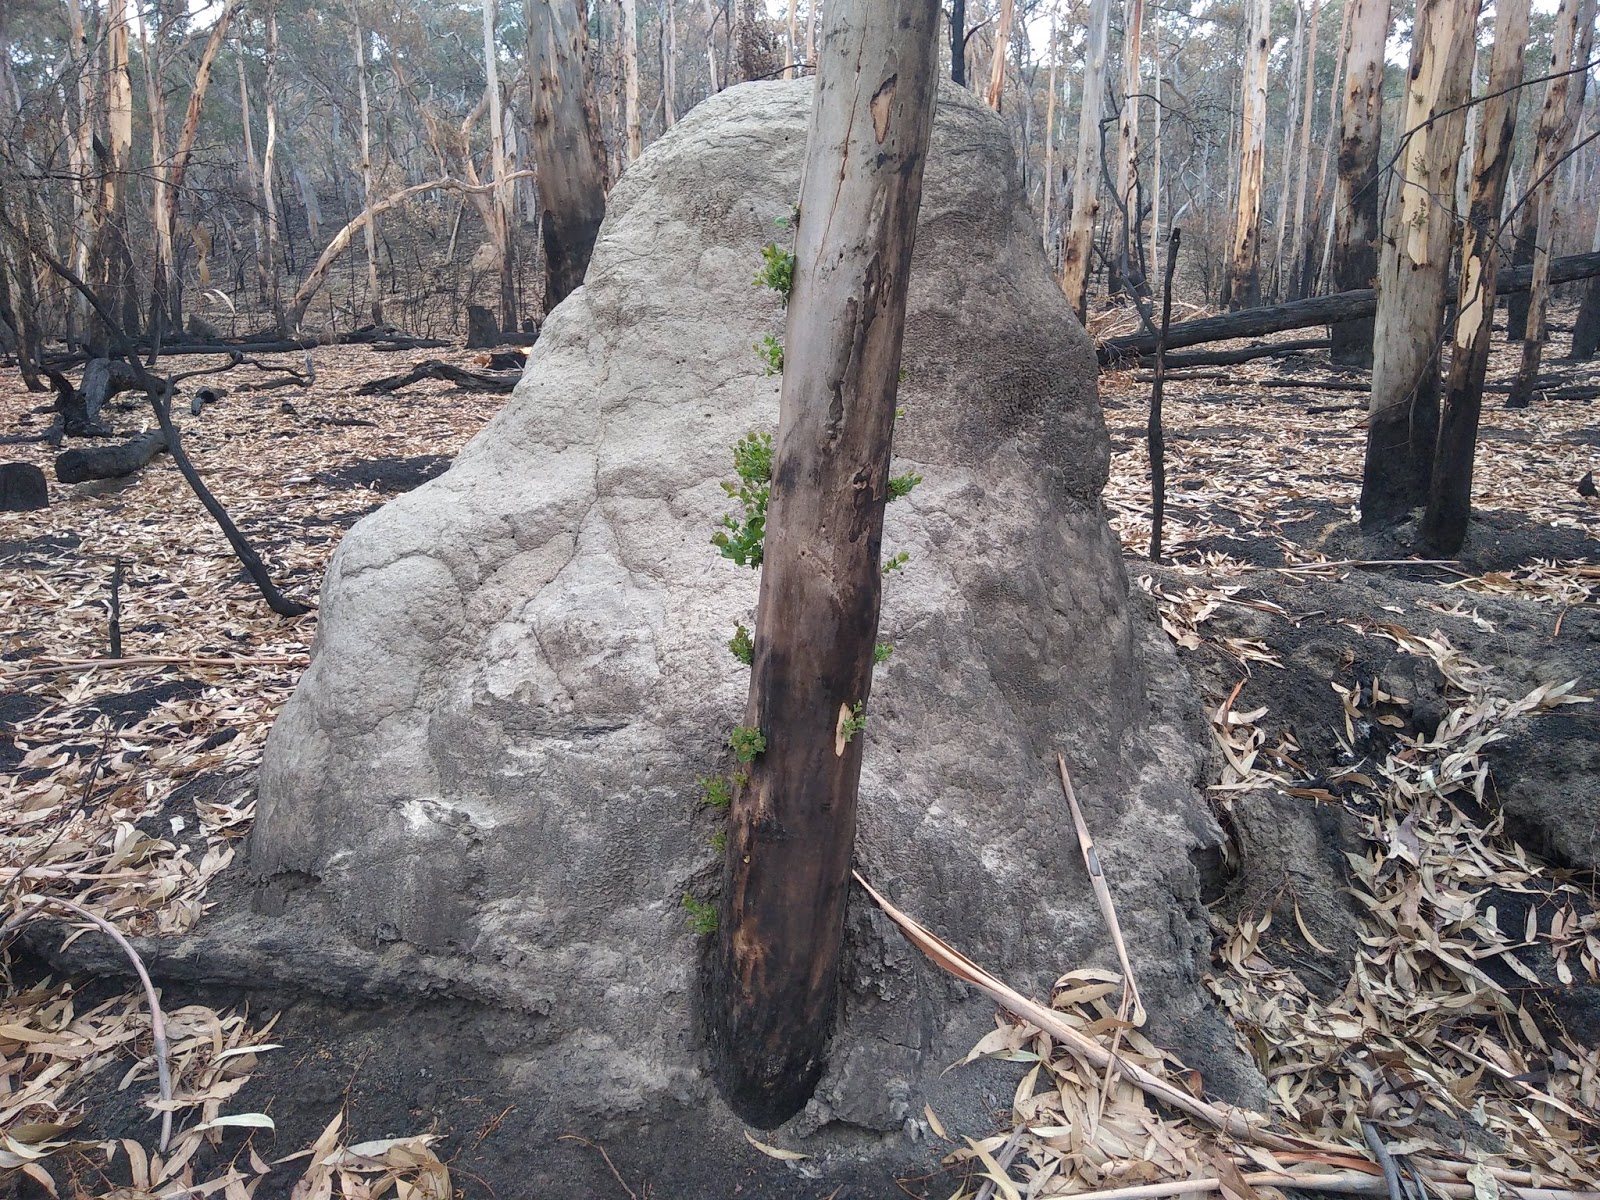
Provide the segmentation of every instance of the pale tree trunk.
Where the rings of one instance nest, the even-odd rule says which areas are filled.
[[[1307,231],[1299,293],[1304,296],[1312,294],[1318,283],[1329,278],[1335,227],[1336,205],[1326,204],[1328,169],[1334,157],[1335,142],[1340,130],[1340,107],[1346,62],[1350,45],[1350,16],[1353,3],[1347,2],[1342,5],[1339,43],[1330,90],[1328,123],[1320,155],[1317,193],[1308,222],[1313,229],[1324,229],[1321,252],[1315,267],[1316,244]]]
[[[1584,103],[1588,71],[1582,68],[1588,63],[1596,14],[1596,0],[1563,0],[1557,9],[1551,75],[1540,117],[1532,170],[1534,239],[1533,278],[1529,292],[1526,330],[1521,364],[1507,402],[1509,407],[1526,407],[1530,401],[1540,366],[1544,344],[1548,337],[1549,271],[1555,237],[1565,221],[1555,202],[1559,163],[1571,144]]]
[[[129,33],[126,7],[110,5],[106,17],[106,69],[104,91],[106,122],[106,152],[101,168],[101,186],[97,206],[96,248],[90,258],[98,289],[109,310],[119,313],[124,329],[133,334],[140,326],[137,301],[133,290],[127,236],[125,175],[130,164],[132,140],[132,87],[129,66]],[[103,357],[110,345],[110,330],[96,320],[90,339],[94,352]]]
[[[1378,158],[1381,128],[1384,51],[1390,25],[1390,0],[1349,0],[1350,46],[1347,59],[1334,205],[1335,232],[1331,266],[1333,288],[1337,291],[1371,288],[1376,280],[1379,200]],[[1345,365],[1370,366],[1373,360],[1373,320],[1365,319],[1336,324],[1330,329],[1333,362]]]
[[[812,69],[815,70],[816,58],[816,35],[818,23],[818,7],[822,0],[808,0],[807,11],[807,25],[806,58]],[[953,0],[958,4],[964,3],[964,0]]]
[[[1495,32],[1486,93],[1490,98],[1481,106],[1469,190],[1468,220],[1464,227],[1456,301],[1457,316],[1453,353],[1445,388],[1426,511],[1421,528],[1423,544],[1441,557],[1455,557],[1465,540],[1469,517],[1475,448],[1485,374],[1490,352],[1499,255],[1496,244],[1517,118],[1518,87],[1522,81],[1524,48],[1528,39],[1530,0],[1496,0]]]
[[[530,52],[534,73],[534,137],[546,266],[545,309],[552,309],[582,282],[605,209],[605,160],[594,117],[588,74],[585,28],[573,0],[550,0],[530,5]]]
[[[663,123],[664,129],[670,130],[677,122],[676,97],[676,59],[677,55],[676,38],[676,24],[673,0],[661,0],[662,17],[661,24],[661,64]]]
[[[1056,18],[1057,6],[1052,3],[1049,49],[1050,64],[1048,80],[1048,95],[1045,128],[1045,154],[1042,211],[1042,240],[1048,252],[1052,220],[1052,194],[1054,171],[1054,135],[1056,100],[1056,85],[1058,52]]]
[[[279,242],[280,226],[278,216],[274,175],[277,141],[276,85],[278,49],[278,31],[276,5],[271,4],[267,14],[267,44],[265,90],[265,106],[267,137],[263,155],[263,198],[266,211],[267,267],[271,311],[280,336],[287,335],[289,326],[285,319],[281,293]]]
[[[1159,18],[1152,21],[1153,109],[1153,138],[1149,265],[1152,272],[1157,269],[1160,248],[1163,240],[1160,236],[1163,142],[1162,126],[1163,108],[1163,60],[1161,51]]]
[[[1113,295],[1124,288],[1135,290],[1142,288],[1144,281],[1133,279],[1134,269],[1131,259],[1137,219],[1137,196],[1139,141],[1139,102],[1141,90],[1141,70],[1144,0],[1127,0],[1123,48],[1122,106],[1120,115],[1115,178],[1116,182],[1120,239],[1109,257],[1114,265],[1113,278],[1109,289]]]
[[[92,163],[93,115],[90,90],[91,60],[82,7],[80,0],[66,0],[69,21],[70,53],[74,64],[76,109],[72,115],[71,135],[68,139],[69,160],[75,181],[72,191],[74,235],[71,266],[80,279],[89,280],[91,276],[89,267],[91,248],[94,238],[94,199],[91,183],[93,172]],[[69,301],[70,320],[69,338],[80,338],[89,325],[90,311],[87,300],[75,291]]]
[[[620,0],[621,16],[621,45],[624,73],[624,94],[627,158],[629,162],[638,158],[643,151],[640,106],[636,0]]]
[[[726,83],[719,71],[719,61],[716,47],[715,30],[718,15],[714,0],[705,0],[705,8],[707,17],[706,38],[706,52],[708,64],[708,77],[711,93],[721,92]],[[552,3],[567,3],[571,0],[548,0]]]
[[[849,892],[863,736],[847,734],[843,722],[869,700],[882,580],[880,553],[908,280],[938,73],[938,0],[830,0],[803,176],[782,391],[746,723],[767,737],[729,811],[716,979],[711,990],[713,1040],[721,1090],[736,1114],[769,1128],[800,1110],[816,1087],[836,1018],[844,915]]]
[[[245,158],[251,189],[251,213],[256,255],[256,269],[259,301],[265,303],[268,295],[268,283],[263,214],[264,192],[262,170],[255,152],[252,130],[251,106],[249,100],[243,43],[236,38],[235,46]]]
[[[151,285],[150,318],[152,330],[172,327],[171,292],[176,269],[172,222],[172,208],[169,202],[171,164],[166,155],[165,140],[166,112],[164,95],[161,83],[161,54],[153,52],[142,10],[136,8],[140,47],[145,79],[147,111],[150,125],[152,223],[156,253],[154,278]]]
[[[1270,46],[1270,0],[1250,0],[1248,7],[1248,30],[1244,77],[1241,93],[1241,126],[1236,221],[1231,247],[1230,274],[1230,308],[1250,308],[1259,303],[1260,213],[1265,156],[1267,71]]]
[[[354,42],[360,113],[360,140],[361,160],[360,167],[363,185],[363,207],[370,210],[375,200],[371,154],[371,131],[364,32],[356,3],[352,3],[350,9],[354,30]],[[365,223],[365,244],[367,259],[367,273],[371,318],[374,325],[381,326],[384,322],[382,298],[377,269],[377,221],[375,217]]]
[[[1087,290],[1095,225],[1099,214],[1100,129],[1104,94],[1110,10],[1113,0],[1091,0],[1084,65],[1078,143],[1072,187],[1072,211],[1062,252],[1061,287],[1081,322],[1086,320]]]
[[[1294,185],[1295,193],[1291,235],[1289,239],[1288,299],[1296,299],[1306,294],[1302,284],[1306,235],[1306,199],[1310,160],[1310,145],[1315,97],[1316,58],[1319,24],[1320,0],[1311,0],[1307,60],[1301,104],[1301,129],[1299,137],[1299,154]]]
[[[483,27],[486,70],[486,91],[490,124],[491,165],[493,172],[490,209],[492,216],[491,235],[496,254],[499,282],[502,331],[515,332],[519,326],[515,285],[515,262],[511,236],[513,194],[507,183],[508,171],[506,157],[504,115],[502,109],[498,69],[498,53],[495,35],[497,8],[496,0],[483,0]]]
[[[1446,280],[1454,239],[1454,184],[1463,147],[1466,101],[1469,97],[1479,0],[1419,0],[1394,182],[1386,207],[1379,256],[1372,381],[1361,503],[1361,524],[1369,528],[1400,520],[1426,499],[1438,427],[1439,359],[1446,300]]]
[[[986,94],[986,101],[989,107],[997,112],[1002,109],[1005,66],[1006,57],[1009,47],[1015,12],[1014,0],[1000,0],[1001,5],[991,61],[990,76]]]
[[[798,43],[797,8],[798,0],[789,0],[788,8],[786,49],[787,55],[784,75],[785,79],[791,80],[797,77]]]
[[[1275,224],[1275,247],[1272,265],[1273,291],[1277,299],[1284,299],[1287,272],[1284,254],[1287,232],[1292,176],[1294,141],[1297,127],[1300,123],[1301,92],[1303,87],[1305,7],[1301,0],[1296,0],[1292,58],[1289,81],[1291,105],[1284,129]]]

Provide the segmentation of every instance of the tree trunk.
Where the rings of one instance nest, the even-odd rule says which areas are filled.
[[[142,10],[136,9],[150,133],[151,214],[155,253],[150,305],[151,328],[172,329],[171,293],[176,267],[170,204],[170,165],[164,146],[166,121],[165,98],[161,80],[160,30],[157,31],[157,45],[153,52]]]
[[[630,163],[642,154],[642,128],[640,110],[636,0],[621,0],[621,49],[624,77],[624,113],[626,133],[627,159]]]
[[[529,5],[530,57],[535,65],[534,132],[546,267],[545,309],[550,311],[582,282],[605,209],[605,160],[594,116],[588,72],[585,28],[573,0],[553,0]]]
[[[1310,158],[1310,145],[1315,97],[1316,71],[1316,56],[1319,28],[1320,0],[1311,0],[1307,56],[1301,107],[1301,129],[1299,137],[1299,153],[1294,185],[1295,196],[1289,240],[1289,260],[1286,268],[1287,276],[1286,299],[1298,299],[1307,293],[1303,284],[1306,234],[1306,198]]]
[[[676,96],[676,25],[673,0],[661,0],[661,67],[663,118],[663,128],[670,131],[677,121]]]
[[[1563,0],[1557,9],[1551,75],[1540,117],[1532,175],[1535,236],[1532,283],[1530,288],[1522,361],[1507,404],[1511,407],[1527,407],[1538,375],[1544,344],[1548,337],[1549,269],[1555,237],[1564,220],[1555,203],[1557,168],[1572,141],[1584,103],[1597,0]]]
[[[500,317],[502,330],[514,332],[518,327],[514,250],[511,237],[513,195],[509,187],[504,122],[498,73],[498,54],[496,36],[497,0],[484,0],[483,8],[486,87],[490,125],[491,164],[493,172],[492,188],[490,193],[491,237],[496,254],[500,296]],[[634,47],[635,70],[637,55]],[[635,116],[637,96],[635,87]]]
[[[107,63],[104,96],[106,119],[105,155],[101,167],[101,188],[97,208],[96,246],[89,259],[99,294],[104,297],[111,310],[119,314],[124,327],[136,332],[139,327],[137,302],[133,294],[126,225],[126,173],[130,164],[132,139],[132,88],[129,67],[127,9],[113,4],[107,11],[105,40]],[[89,342],[101,354],[109,344],[110,333],[103,322],[94,322]]]
[[[1230,265],[1230,308],[1251,308],[1260,302],[1259,258],[1261,190],[1264,170],[1271,0],[1250,0],[1248,11],[1249,23],[1241,98],[1242,117],[1236,214]]]
[[[1454,557],[1464,542],[1469,517],[1475,447],[1485,376],[1490,350],[1499,257],[1496,244],[1516,124],[1518,89],[1523,77],[1523,51],[1528,38],[1530,0],[1497,0],[1495,34],[1485,101],[1477,133],[1469,197],[1468,220],[1463,233],[1454,350],[1445,389],[1428,501],[1421,529],[1423,544],[1440,557]]]
[[[1086,320],[1087,285],[1090,272],[1093,235],[1099,211],[1100,125],[1104,93],[1109,19],[1112,0],[1092,0],[1084,62],[1078,146],[1073,179],[1071,216],[1063,250],[1061,286],[1081,322]]]
[[[1463,147],[1465,108],[1470,88],[1479,0],[1419,0],[1395,181],[1385,215],[1379,265],[1371,395],[1361,503],[1361,524],[1368,528],[1398,521],[1427,497],[1438,426],[1440,345],[1445,313],[1447,273],[1453,248],[1455,179]]]
[[[353,2],[350,7],[354,30],[354,42],[360,113],[360,166],[363,188],[363,208],[369,211],[375,202],[371,156],[371,130],[365,48],[365,33],[361,25],[358,6]],[[378,223],[375,217],[365,223],[365,244],[367,256],[367,274],[371,320],[374,325],[381,326],[384,322],[382,298],[377,269],[377,237]]]
[[[952,4],[949,23],[949,36],[951,60],[951,81],[962,88],[966,86],[965,52],[966,42],[966,0],[952,0]],[[818,0],[810,0],[813,12]]]
[[[1047,89],[1048,93],[1044,140],[1045,146],[1042,209],[1042,240],[1048,254],[1050,247],[1050,239],[1052,222],[1054,162],[1054,138],[1058,49],[1056,21],[1056,5],[1052,3],[1050,40],[1048,53],[1050,61]]]
[[[1161,51],[1159,17],[1154,17],[1152,23],[1153,103],[1152,109],[1153,127],[1150,234],[1149,269],[1155,271],[1160,258],[1159,253],[1160,237],[1163,148],[1162,118],[1163,114],[1163,61]]]
[[[1328,121],[1319,159],[1317,191],[1306,224],[1302,226],[1302,250],[1297,256],[1299,274],[1295,291],[1297,299],[1310,296],[1327,273],[1326,267],[1332,244],[1333,220],[1332,206],[1326,204],[1328,167],[1334,156],[1334,141],[1339,128],[1339,105],[1349,40],[1351,3],[1345,3],[1342,7],[1339,41],[1330,88]],[[1313,238],[1312,233],[1325,227],[1327,232],[1321,239]],[[1317,244],[1319,240],[1323,243],[1320,255]]]
[[[254,202],[261,200],[264,191],[262,170],[255,153],[251,124],[251,111],[248,92],[245,59],[242,42],[236,38],[235,47],[239,86],[241,119],[245,154],[245,164],[249,175],[252,203],[250,207],[256,252],[256,269],[259,299],[265,304],[268,293],[266,247],[264,228],[261,212],[263,206]]]
[[[1274,298],[1283,300],[1288,272],[1284,253],[1287,240],[1296,128],[1300,123],[1300,108],[1302,103],[1303,79],[1314,74],[1314,56],[1308,70],[1305,65],[1305,8],[1301,0],[1296,0],[1292,58],[1289,79],[1291,105],[1284,129],[1275,224],[1275,248],[1271,265]]]
[[[1144,0],[1127,0],[1122,57],[1122,88],[1123,100],[1119,120],[1115,179],[1118,211],[1115,215],[1120,236],[1112,255],[1115,279],[1110,289],[1113,294],[1125,288],[1130,295],[1144,290],[1145,280],[1139,278],[1132,262],[1138,217],[1139,101],[1142,87],[1141,70]]]
[[[784,76],[786,80],[796,79],[799,53],[798,40],[798,0],[789,0],[786,31],[786,58]]]
[[[815,1088],[835,1019],[843,922],[849,889],[863,739],[845,724],[869,699],[882,577],[880,553],[908,279],[938,72],[936,0],[830,0],[803,177],[785,365],[746,724],[767,737],[730,809],[720,925],[720,955],[711,997],[720,1088],[734,1111],[757,1126],[772,1127],[799,1110]]]
[[[278,33],[276,4],[270,3],[267,14],[267,44],[265,94],[267,138],[263,156],[263,197],[266,213],[267,259],[267,273],[270,308],[280,337],[287,336],[289,328],[282,304],[279,245],[280,227],[276,198],[276,182],[274,176],[277,140],[276,79],[278,51]]]
[[[1009,47],[1015,12],[1014,0],[1000,0],[1000,10],[991,60],[989,81],[986,91],[986,104],[997,113],[1002,110],[1005,64],[1006,56]]]
[[[1331,267],[1333,289],[1341,291],[1372,287],[1376,282],[1379,199],[1378,163],[1382,110],[1382,83],[1390,18],[1390,0],[1349,0],[1350,47],[1347,59],[1334,205],[1335,231]],[[1373,326],[1371,320],[1337,325],[1330,330],[1334,363],[1370,367],[1373,361]]]

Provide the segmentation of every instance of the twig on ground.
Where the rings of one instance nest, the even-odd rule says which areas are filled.
[[[1406,1200],[1398,1169],[1384,1142],[1381,1134],[1370,1121],[1361,1121],[1361,1127],[1364,1139],[1382,1169],[1390,1200]]]
[[[159,655],[114,659],[42,659],[26,660],[28,665],[16,670],[0,671],[0,680],[9,680],[38,675],[112,668],[138,668],[169,665],[216,668],[262,665],[293,666],[307,663],[310,656],[302,654],[208,657],[189,655]]]
[[[563,1134],[556,1140],[572,1140],[597,1151],[601,1156],[610,1172],[631,1200],[640,1200],[639,1196],[626,1182],[610,1158],[605,1148],[586,1138],[575,1134]]]
[[[0,926],[0,945],[4,944],[7,936],[40,914],[45,907],[55,905],[65,909],[99,929],[113,939],[129,958],[144,990],[151,1017],[154,1056],[157,1071],[159,1096],[163,1103],[159,1149],[165,1153],[171,1137],[172,1119],[171,1103],[173,1096],[165,1021],[153,983],[138,953],[124,935],[108,921],[73,902],[59,897],[26,897],[35,901],[33,906]]]

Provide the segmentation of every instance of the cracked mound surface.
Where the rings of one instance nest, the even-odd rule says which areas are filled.
[[[737,438],[775,427],[779,380],[765,376],[754,343],[783,329],[780,299],[751,281],[798,192],[811,84],[747,84],[703,103],[617,184],[585,284],[550,316],[513,399],[443,475],[364,518],[344,540],[327,574],[315,657],[267,744],[250,859],[258,909],[288,916],[292,936],[349,946],[351,965],[522,1013],[516,1039],[496,1051],[505,1084],[544,1103],[550,1122],[670,1120],[711,1096],[697,1006],[700,948],[680,905],[721,873],[695,777],[730,769],[725,737],[743,709],[748,675],[725,648],[736,621],[752,622],[757,580],[711,548]],[[926,480],[888,512],[885,547],[912,559],[887,585],[881,636],[897,647],[873,691],[857,859],[873,883],[921,921],[1023,989],[1044,993],[1062,969],[1114,962],[1056,786],[1053,755],[1065,751],[1109,873],[1156,1035],[1235,1094],[1256,1085],[1196,982],[1207,941],[1193,857],[1221,839],[1199,795],[1202,731],[1180,709],[1190,689],[1167,643],[1133,600],[1099,499],[1109,465],[1092,349],[1049,273],[1002,124],[964,93],[945,92],[934,129],[913,270],[895,468]],[[989,1027],[990,1008],[919,960],[874,910],[852,908],[843,1013],[827,1077],[795,1129],[912,1130],[924,1097],[968,1085],[939,1073]]]

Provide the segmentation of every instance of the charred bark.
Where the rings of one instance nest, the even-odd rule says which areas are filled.
[[[133,474],[141,469],[156,455],[168,449],[166,437],[158,428],[126,442],[113,445],[68,450],[56,457],[54,467],[58,481],[64,484],[74,484],[92,480],[118,478]]]

